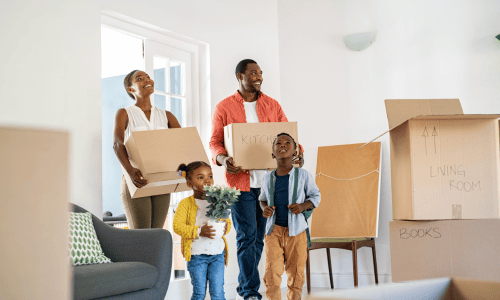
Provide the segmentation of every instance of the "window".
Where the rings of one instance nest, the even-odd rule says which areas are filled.
[[[103,162],[103,207],[105,212],[109,211],[115,216],[124,214],[120,193],[122,173],[121,165],[116,157],[112,147],[112,139],[115,113],[120,108],[133,105],[135,101],[129,97],[123,86],[124,77],[132,70],[139,69],[146,71],[155,81],[155,90],[151,100],[154,106],[170,111],[175,115],[182,127],[199,126],[200,120],[199,105],[192,105],[199,102],[198,79],[193,74],[198,74],[199,60],[193,65],[192,60],[193,54],[197,54],[197,47],[185,46],[184,49],[179,49],[183,42],[167,38],[163,39],[157,34],[146,29],[103,16],[103,24],[101,32],[102,58],[102,126],[103,140],[102,144]],[[188,278],[185,260],[181,254],[180,237],[173,232],[172,223],[174,214],[180,201],[193,192],[172,193],[170,207],[164,228],[171,232],[174,244],[172,280]]]

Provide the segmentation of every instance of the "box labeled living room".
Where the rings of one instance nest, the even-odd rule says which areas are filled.
[[[393,220],[475,219],[500,218],[499,176],[500,164],[498,114],[482,114],[464,115],[459,99],[436,99],[432,100],[385,100],[390,131]]]

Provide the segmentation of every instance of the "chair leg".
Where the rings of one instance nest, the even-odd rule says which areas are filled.
[[[326,248],[328,264],[329,272],[329,276],[331,289],[334,289],[333,278],[332,274],[331,257],[330,252],[330,248]]]
[[[357,287],[358,285],[358,279],[357,260],[357,244],[356,240],[353,240],[352,245],[352,251],[353,269],[354,287]]]
[[[306,273],[307,287],[307,291],[309,295],[311,290],[310,272],[310,258],[309,256],[310,252],[308,248],[307,252],[306,269]]]
[[[378,284],[378,274],[377,265],[376,254],[375,241],[373,244],[372,251],[373,259],[374,271],[375,279],[375,283]]]

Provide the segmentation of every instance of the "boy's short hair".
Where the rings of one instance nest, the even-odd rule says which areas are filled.
[[[275,144],[275,143],[278,138],[279,137],[284,135],[290,137],[290,138],[293,142],[294,146],[294,149],[297,149],[297,144],[293,137],[290,134],[283,132],[279,134],[278,134],[274,140],[272,146],[273,148]]]

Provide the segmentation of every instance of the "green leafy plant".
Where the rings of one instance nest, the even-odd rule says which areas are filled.
[[[233,204],[238,201],[238,197],[241,193],[240,194],[240,190],[223,186],[213,185],[215,186],[205,186],[204,188],[205,194],[204,199],[209,202],[208,209],[206,216],[215,219],[226,219],[229,217],[230,209]]]

